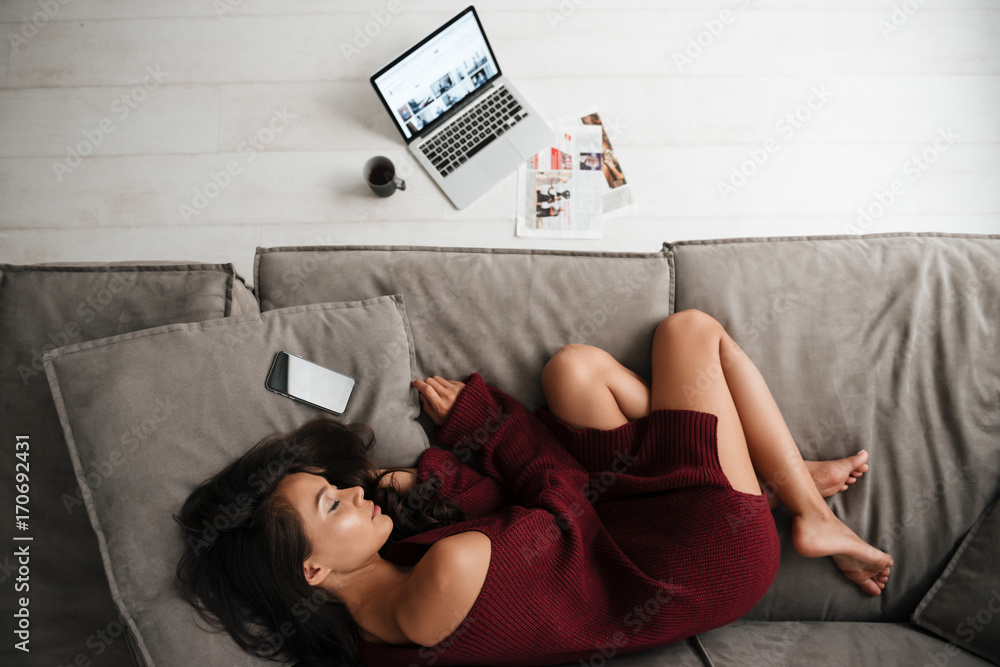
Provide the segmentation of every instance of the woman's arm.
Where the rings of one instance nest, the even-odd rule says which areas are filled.
[[[549,471],[557,469],[568,469],[566,478],[575,477],[587,482],[587,473],[541,422],[517,401],[500,390],[487,384],[478,373],[471,373],[464,382],[448,381],[436,375],[425,383],[415,379],[414,384],[420,392],[424,407],[435,424],[434,436],[436,441],[462,458],[474,452],[485,474],[507,487],[515,501],[527,507],[534,506],[539,502],[538,496],[552,485],[549,479]]]

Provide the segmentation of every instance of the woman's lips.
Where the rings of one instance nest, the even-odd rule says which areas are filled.
[[[379,513],[380,515],[381,511],[378,505],[373,503],[372,518],[373,520]]]

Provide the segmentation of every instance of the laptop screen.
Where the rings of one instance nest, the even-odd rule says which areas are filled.
[[[474,9],[470,6],[428,37],[371,77],[373,85],[408,142],[427,128],[469,94],[499,75],[499,70]]]

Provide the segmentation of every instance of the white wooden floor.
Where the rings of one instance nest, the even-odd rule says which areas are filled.
[[[302,244],[394,244],[655,251],[663,241],[698,238],[923,231],[1000,233],[1000,0],[514,0],[478,3],[477,8],[502,69],[549,120],[594,104],[610,128],[616,152],[640,209],[606,224],[601,240],[528,240],[514,236],[515,178],[513,174],[472,206],[459,212],[413,162],[368,82],[370,73],[466,6],[459,0],[0,0],[0,30],[8,43],[0,48],[0,261],[18,263],[157,259],[232,262],[250,280],[254,247]],[[408,189],[385,200],[372,195],[359,177],[364,160],[379,153],[401,162]],[[217,175],[232,161],[241,170],[227,182]],[[859,207],[876,214],[859,220]]]

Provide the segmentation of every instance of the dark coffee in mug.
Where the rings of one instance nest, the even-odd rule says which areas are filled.
[[[377,166],[370,172],[369,181],[375,185],[384,185],[389,183],[392,179],[394,175],[394,170],[384,166]]]
[[[387,157],[377,156],[364,163],[363,174],[368,184],[375,193],[383,197],[390,196],[397,189],[405,190],[405,181],[395,176],[395,168],[393,164]]]

